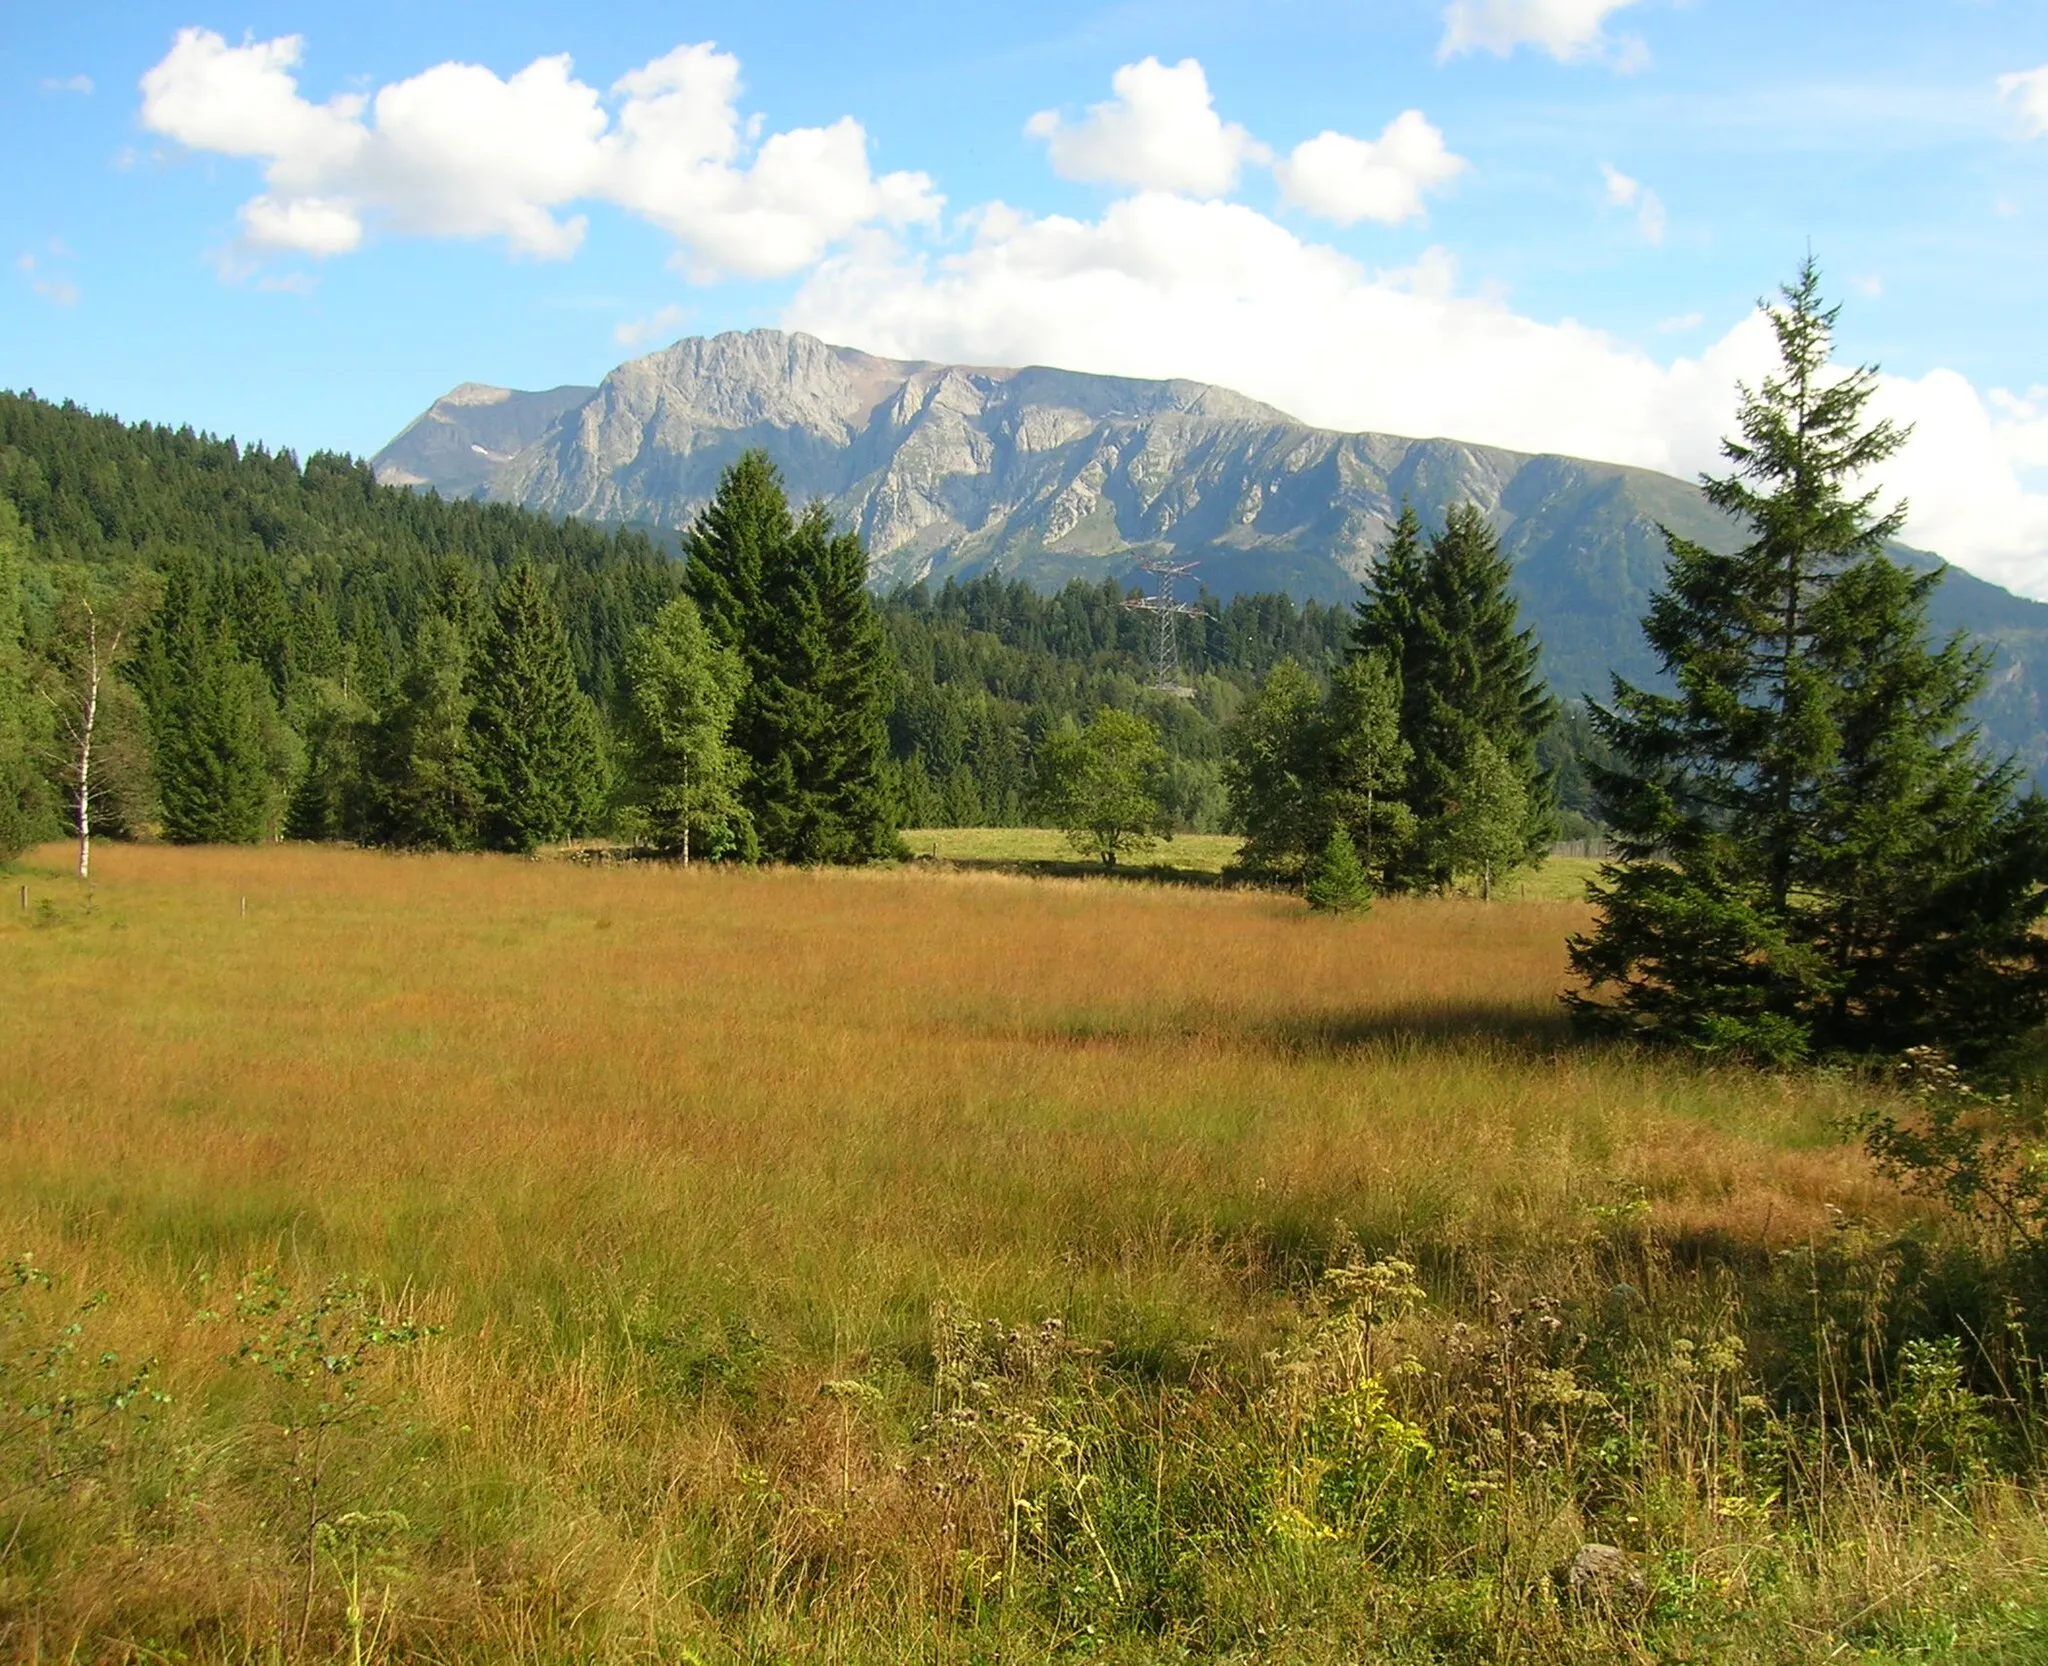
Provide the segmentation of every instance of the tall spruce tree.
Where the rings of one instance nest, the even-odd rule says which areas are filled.
[[[888,743],[887,719],[894,700],[896,663],[868,586],[868,562],[861,540],[851,531],[836,532],[820,505],[806,514],[791,545],[794,558],[814,571],[823,657],[817,668],[818,689],[824,703],[826,728],[817,754],[821,762],[813,789],[822,801],[830,831],[818,853],[826,861],[864,861],[894,854],[899,847],[891,798],[884,785]]]
[[[1467,811],[1475,778],[1504,763],[1519,784],[1522,818],[1516,837],[1516,865],[1540,858],[1554,834],[1555,816],[1550,788],[1536,754],[1537,741],[1554,718],[1555,706],[1538,672],[1539,649],[1532,632],[1522,628],[1509,584],[1513,572],[1490,525],[1475,505],[1454,506],[1440,531],[1421,547],[1419,522],[1405,509],[1372,574],[1353,632],[1353,654],[1379,652],[1399,678],[1400,733],[1413,751],[1403,798],[1413,817],[1413,834],[1390,876],[1409,887],[1442,889],[1469,878],[1488,886],[1499,875],[1488,861],[1475,867]]]
[[[193,558],[171,563],[162,595],[132,669],[147,709],[164,837],[175,843],[254,843],[280,830],[295,744],[285,736],[267,673],[240,653],[218,577]]]
[[[747,674],[732,725],[732,740],[747,760],[742,797],[765,857],[798,862],[858,861],[889,853],[896,844],[886,789],[887,717],[893,695],[893,666],[887,639],[866,588],[866,557],[855,534],[835,533],[822,507],[793,520],[778,473],[757,450],[734,463],[688,535],[685,585],[715,643],[737,651]]]
[[[1780,1060],[1815,1052],[1888,1053],[1929,1042],[1969,1058],[1991,1053],[2048,1012],[2048,948],[2036,928],[2048,906],[2048,809],[2036,795],[2016,798],[2017,770],[1981,757],[1968,714],[1988,667],[1959,637],[1931,646],[1925,608],[1940,575],[1906,573],[1884,554],[1904,515],[1857,484],[1904,443],[1900,429],[1864,417],[1876,372],[1829,370],[1837,310],[1825,306],[1811,259],[1768,312],[1779,355],[1778,370],[1741,398],[1740,437],[1723,442],[1732,471],[1704,482],[1710,500],[1750,529],[1750,542],[1725,555],[1668,534],[1670,572],[1643,625],[1674,692],[1648,691],[1620,681],[1592,719],[1616,760],[1593,774],[1619,853],[1592,890],[1601,924],[1572,945],[1573,966],[1586,985],[1573,1004],[1585,1022],[1697,1048]]]
[[[47,704],[36,697],[23,611],[23,585],[26,540],[10,501],[0,496],[0,861],[11,858],[29,845],[54,835],[59,827],[56,804],[46,777],[51,741]]]
[[[597,820],[604,794],[604,760],[597,710],[577,684],[568,636],[537,567],[523,559],[514,563],[500,582],[475,676],[475,702],[469,718],[477,777],[483,795],[482,841],[492,848],[522,852],[587,831]]]
[[[467,648],[458,624],[437,612],[424,619],[414,645],[412,666],[401,684],[399,701],[373,729],[368,749],[368,833],[375,841],[416,848],[467,849],[477,844],[485,812],[483,781],[476,762],[478,744],[470,726],[474,709]]]
[[[1381,653],[1394,674],[1403,699],[1403,731],[1415,726],[1406,701],[1412,698],[1419,703],[1426,680],[1425,645],[1419,626],[1425,587],[1425,546],[1422,524],[1411,506],[1405,500],[1388,541],[1379,548],[1363,594],[1355,604],[1350,643],[1352,656]]]

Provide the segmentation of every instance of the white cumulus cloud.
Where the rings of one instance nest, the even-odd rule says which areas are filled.
[[[1404,271],[1376,271],[1243,205],[1154,191],[1113,202],[1096,219],[1033,215],[999,204],[974,212],[969,246],[936,254],[875,233],[820,263],[786,310],[787,325],[880,353],[957,362],[1044,363],[1132,376],[1201,378],[1234,388],[1323,427],[1435,436],[1640,465],[1688,477],[1719,465],[1718,440],[1732,430],[1737,380],[1756,382],[1772,363],[1770,332],[1759,314],[1735,320],[1702,351],[1665,360],[1592,327],[1522,317],[1500,298],[1461,292],[1452,258],[1435,250]],[[1950,371],[1918,378],[1883,381],[1886,412],[1918,424],[1912,443],[1886,470],[1884,485],[1912,500],[1908,537],[1991,579],[2048,595],[2048,494],[2028,489],[2022,471],[2048,452],[2048,403],[1997,405]]]
[[[2048,63],[2031,71],[2008,74],[1998,78],[1997,87],[2001,98],[2011,101],[2017,109],[2023,130],[2029,137],[2048,136]]]
[[[1425,194],[1448,184],[1467,168],[1466,161],[1448,150],[1442,132],[1414,108],[1397,115],[1372,142],[1327,130],[1297,146],[1289,156],[1273,165],[1285,201],[1345,227],[1364,219],[1393,225],[1423,215]]]
[[[1203,67],[1191,57],[1169,67],[1149,57],[1116,70],[1112,80],[1113,99],[1092,106],[1080,121],[1069,123],[1053,110],[1037,112],[1025,125],[1028,135],[1047,141],[1049,161],[1057,173],[1069,179],[1216,197],[1233,190],[1243,163],[1265,159],[1267,152],[1242,126],[1224,123],[1215,110]]]
[[[679,261],[695,275],[773,275],[799,270],[863,226],[935,219],[940,203],[923,174],[873,174],[864,131],[853,120],[777,133],[756,144],[739,110],[739,64],[709,44],[682,47],[620,78],[607,96],[575,78],[568,56],[541,57],[506,79],[477,64],[444,63],[365,95],[345,93],[316,104],[299,91],[300,36],[232,46],[211,30],[189,28],[141,79],[143,125],[192,149],[262,161],[266,188],[240,209],[245,246],[330,257],[357,248],[373,224],[404,234],[502,239],[515,251],[546,260],[573,254],[587,230],[579,203],[612,203],[657,223],[677,241]]]
[[[1661,245],[1666,230],[1667,216],[1661,199],[1638,180],[1621,172],[1609,164],[1601,163],[1601,170],[1609,205],[1633,210],[1641,236],[1652,245]]]
[[[1640,41],[1611,39],[1604,28],[1608,16],[1634,4],[1636,0],[1452,0],[1443,13],[1445,30],[1438,49],[1439,60],[1478,50],[1504,57],[1524,45],[1537,48],[1564,63],[1611,55],[1622,68],[1637,67],[1644,54]]]

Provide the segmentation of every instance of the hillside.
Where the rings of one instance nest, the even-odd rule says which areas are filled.
[[[1316,429],[1235,392],[1199,383],[887,360],[797,334],[759,330],[686,340],[615,368],[598,387],[525,394],[467,384],[434,404],[372,460],[380,479],[606,523],[681,529],[710,493],[721,470],[751,445],[767,448],[798,498],[818,497],[865,538],[878,587],[1000,570],[1048,591],[1073,578],[1125,578],[1145,551],[1201,562],[1200,580],[1217,595],[1280,591],[1302,600],[1349,601],[1403,500],[1434,521],[1456,502],[1477,502],[1498,525],[1553,684],[1566,695],[1605,691],[1610,674],[1651,677],[1637,622],[1664,569],[1661,525],[1711,546],[1727,546],[1735,533],[1691,484],[1647,470],[1452,442]],[[1934,604],[1939,628],[1965,630],[1994,647],[1997,672],[1983,710],[1990,739],[2037,769],[2048,764],[2048,608],[1953,570]],[[1899,559],[1925,566],[1935,558],[1900,548]]]

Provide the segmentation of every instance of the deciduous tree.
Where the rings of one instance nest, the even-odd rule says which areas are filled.
[[[1076,851],[1113,869],[1121,857],[1152,849],[1161,814],[1157,785],[1167,759],[1156,728],[1140,715],[1104,706],[1085,727],[1065,726],[1045,738],[1039,756],[1039,802],[1042,814],[1064,830]]]
[[[752,854],[752,825],[738,793],[746,765],[730,741],[731,724],[745,685],[745,668],[737,651],[714,644],[694,601],[684,595],[671,601],[629,644],[626,661],[628,679],[627,722],[634,792],[645,812],[657,848],[676,852],[687,867],[693,849],[709,855]]]

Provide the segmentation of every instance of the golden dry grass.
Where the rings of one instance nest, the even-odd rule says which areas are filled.
[[[1873,1188],[1860,1162],[1824,1145],[1827,1093],[1571,1051],[1555,1004],[1576,905],[1385,902],[1359,924],[1309,920],[1292,901],[956,875],[681,872],[324,851],[108,849],[90,915],[54,876],[31,887],[67,912],[59,925],[6,925],[8,1206],[18,1239],[82,1224],[99,1243],[177,1259],[287,1255],[459,1295],[478,1316],[604,1276],[673,1288],[736,1280],[804,1308],[812,1275],[856,1252],[864,1273],[835,1322],[861,1328],[894,1303],[964,1279],[1001,1306],[1029,1307],[1083,1264],[1125,1266],[1148,1236],[1222,1225],[1280,1232],[1341,1215],[1380,1236],[1514,1238],[1632,1183],[1701,1223],[1796,1238],[1830,1205],[1867,1208]]]
[[[934,1627],[913,1650],[937,1658],[956,1609],[954,1531],[901,1455],[906,1383],[929,1355],[935,1305],[1026,1324],[1054,1312],[1078,1335],[1249,1361],[1281,1333],[1339,1218],[1372,1249],[1407,1248],[1448,1280],[1541,1279],[1605,1204],[1647,1196],[1660,1240],[1742,1260],[1826,1236],[1831,1218],[1897,1216],[1899,1202],[1836,1133],[1854,1091],[1845,1084],[1691,1069],[1571,1044],[1557,1002],[1579,902],[1384,901],[1361,921],[1324,921],[1275,895],[912,869],[851,873],[616,867],[324,850],[104,848],[86,894],[51,849],[23,864],[30,906],[0,914],[1,1227],[11,1244],[114,1295],[97,1326],[130,1355],[155,1354],[207,1458],[149,1495],[192,1498],[181,1527],[134,1502],[113,1563],[58,1549],[15,1636],[61,1654],[127,1601],[220,1659],[260,1653],[297,1602],[292,1545],[248,1477],[219,1328],[190,1322],[253,1269],[274,1264],[300,1290],[358,1275],[445,1329],[404,1371],[405,1435],[362,1455],[352,1482],[365,1509],[402,1499],[422,1544],[412,1602],[425,1632],[476,1658],[709,1650],[744,1607],[747,1650],[818,1652],[776,1596],[803,1568],[840,1570],[844,1624]],[[818,1391],[854,1377],[884,1390],[874,1424]],[[845,1620],[899,1562],[882,1620]],[[895,1658],[887,1638],[823,1649]]]

